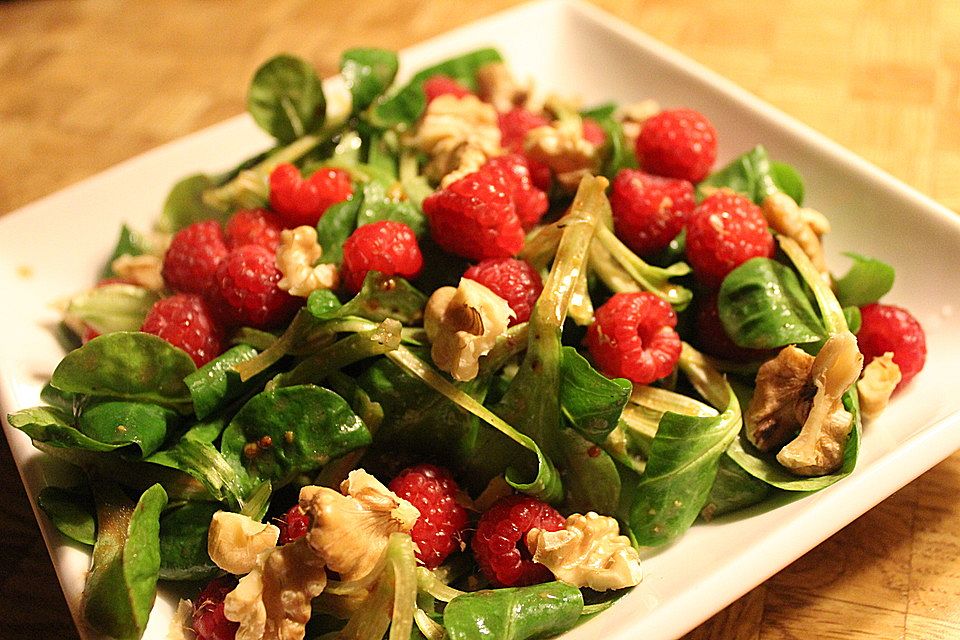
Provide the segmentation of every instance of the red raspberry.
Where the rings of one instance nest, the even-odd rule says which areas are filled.
[[[220,354],[223,349],[223,334],[206,302],[199,296],[191,294],[179,294],[157,301],[149,311],[140,330],[157,336],[187,352],[199,367]]]
[[[538,272],[527,262],[511,258],[489,259],[470,267],[464,272],[463,277],[473,280],[485,286],[507,302],[516,315],[510,322],[510,326],[529,320],[533,308],[543,288],[542,280]]]
[[[452,553],[462,547],[469,518],[466,510],[456,500],[461,490],[448,470],[429,464],[421,464],[404,470],[390,482],[389,488],[400,497],[408,501],[420,511],[420,515],[410,533],[418,548],[417,558],[427,569],[435,569]]]
[[[866,364],[888,352],[892,352],[894,361],[900,369],[901,377],[898,389],[907,384],[924,367],[926,356],[926,344],[924,331],[918,321],[905,309],[892,305],[874,303],[861,308],[862,324],[857,336],[858,344]]]
[[[235,577],[228,575],[213,579],[197,597],[193,612],[193,629],[197,635],[197,640],[234,640],[239,627],[239,623],[228,620],[224,612],[224,601],[226,596],[236,588],[237,582]]]
[[[518,218],[525,229],[529,229],[536,225],[547,210],[549,206],[547,195],[533,184],[528,159],[518,153],[492,158],[485,164],[490,167],[495,167],[503,171],[508,183],[512,188],[512,194]]]
[[[502,170],[484,165],[479,171],[469,174],[427,197],[423,203],[423,210],[429,220],[432,238],[444,250],[472,260],[512,257],[522,249],[524,242],[524,233],[512,195],[513,188]]]
[[[286,544],[306,535],[310,525],[310,518],[302,509],[299,504],[295,504],[284,515],[277,524],[280,531],[278,543],[281,545]]]
[[[354,294],[360,291],[368,271],[375,270],[387,276],[397,275],[406,278],[414,278],[422,271],[423,259],[414,231],[406,224],[394,221],[379,221],[358,227],[344,243],[341,276],[347,290]]]
[[[717,151],[717,134],[712,124],[703,114],[691,109],[674,109],[660,112],[644,121],[636,143],[636,154],[642,169],[653,174],[687,180],[696,183],[706,177],[716,159]]]
[[[473,553],[482,571],[490,581],[499,586],[523,586],[545,582],[554,579],[548,568],[533,561],[526,544],[526,536],[534,527],[546,531],[558,531],[564,527],[565,520],[561,514],[548,504],[526,495],[512,495],[500,499],[481,516],[472,543]]]
[[[639,384],[648,384],[670,374],[679,359],[681,348],[681,341],[675,329],[677,317],[669,303],[649,292],[615,294],[595,312],[595,320],[587,330],[585,343],[599,369],[608,377],[623,377]]]
[[[352,186],[349,173],[340,169],[320,168],[307,179],[303,179],[299,170],[291,164],[281,164],[274,169],[270,176],[270,206],[280,217],[286,229],[303,225],[312,226],[316,225],[319,219],[331,205],[348,199],[352,194]]]
[[[451,95],[460,98],[473,94],[470,90],[451,77],[443,74],[437,74],[427,79],[423,84],[423,90],[428,104],[441,95]]]
[[[176,292],[203,294],[213,286],[217,268],[228,252],[220,225],[214,221],[205,221],[192,224],[177,232],[173,237],[164,258],[162,269],[162,277],[167,285]]]
[[[721,189],[702,201],[687,222],[686,255],[699,280],[709,287],[719,287],[726,275],[741,264],[754,257],[773,257],[775,248],[774,240],[767,227],[767,223],[760,208],[747,198],[728,189]]]
[[[506,149],[515,153],[524,154],[524,143],[527,132],[537,127],[550,125],[550,121],[545,117],[521,107],[515,107],[510,111],[498,114],[499,125],[501,132],[501,145]],[[549,191],[551,184],[551,174],[548,166],[538,161],[528,159],[528,165],[533,183],[538,188],[544,191]]]
[[[276,283],[283,277],[276,266],[274,253],[259,245],[251,244],[233,249],[222,262],[217,272],[218,306],[229,323],[259,328],[267,328],[279,325],[288,320],[296,310],[300,301],[279,288]]]
[[[276,214],[265,209],[238,210],[225,225],[226,246],[231,249],[248,244],[258,244],[275,253],[280,241],[280,234],[283,228],[281,221]]]
[[[606,133],[599,123],[591,118],[583,118],[582,123],[582,132],[585,139],[596,147],[603,147],[606,142]]]
[[[655,176],[633,169],[623,169],[617,175],[612,185],[611,204],[617,235],[640,256],[647,256],[663,249],[678,235],[695,208],[694,187],[688,181]]]

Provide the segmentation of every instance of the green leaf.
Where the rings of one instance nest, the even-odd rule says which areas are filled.
[[[343,253],[342,248],[344,243],[357,226],[357,217],[363,198],[362,193],[355,192],[351,199],[337,203],[329,207],[317,223],[318,242],[322,248],[321,263],[339,264],[342,260]]]
[[[8,416],[8,421],[13,427],[21,430],[36,442],[42,442],[52,447],[63,448],[72,448],[103,452],[116,449],[128,443],[116,444],[104,443],[89,437],[73,426],[73,416],[63,410],[51,407],[41,406],[22,410]]]
[[[336,295],[331,291],[327,289],[319,289],[310,293],[306,306],[310,314],[319,319],[324,319],[336,317],[342,305]]]
[[[251,391],[258,386],[262,386],[264,380],[262,376],[256,376],[245,382],[241,382],[239,374],[234,371],[235,365],[252,359],[258,355],[256,350],[249,346],[241,344],[233,347],[216,358],[208,362],[183,379],[189,389],[196,417],[201,420],[211,415],[232,401]]]
[[[421,320],[427,297],[405,279],[398,276],[387,276],[375,271],[369,271],[366,276],[360,292],[336,311],[336,316],[343,318],[350,316],[355,316],[378,322],[391,318],[406,325],[415,324]]]
[[[843,307],[843,314],[847,325],[851,333],[856,334],[858,333],[862,324],[862,315],[860,310],[857,306]]]
[[[225,502],[235,509],[241,508],[252,490],[254,484],[242,468],[238,469],[227,460],[212,444],[220,434],[224,427],[223,418],[197,424],[185,433],[177,443],[168,449],[156,452],[146,460],[147,462],[183,472],[201,484],[212,499]]]
[[[765,258],[753,258],[738,267],[723,280],[718,297],[719,316],[728,335],[738,346],[757,349],[770,349],[792,344],[802,344],[820,341],[826,337],[826,332],[793,270],[773,260]]]
[[[182,380],[197,368],[190,356],[161,338],[149,334],[134,332],[116,332],[95,338],[83,346],[67,354],[57,367],[51,378],[51,385],[63,391],[93,396],[104,396],[170,405],[190,402],[189,390]]]
[[[759,205],[769,195],[777,191],[783,191],[792,197],[798,204],[802,203],[804,194],[802,181],[798,173],[787,164],[771,162],[765,148],[758,144],[755,148],[733,160],[730,164],[712,174],[698,185],[698,200],[702,200],[705,196],[703,187],[728,188],[745,195]]]
[[[114,250],[105,265],[100,274],[101,279],[112,277],[117,275],[112,268],[113,261],[123,255],[138,256],[146,253],[147,249],[146,244],[140,234],[134,231],[125,224],[123,224],[116,244]]]
[[[616,426],[622,411],[630,397],[632,385],[629,381],[622,378],[609,379],[598,372],[573,347],[563,346],[560,370],[560,401],[563,414],[573,427],[582,435],[593,443],[602,444],[610,433]]]
[[[93,563],[84,588],[81,604],[84,619],[96,632],[121,640],[141,638],[154,602],[160,562],[159,535],[159,517],[167,502],[167,496],[161,485],[154,485],[142,494],[134,508],[116,486],[97,481],[94,485],[94,494],[97,501],[98,535],[93,554]]]
[[[836,281],[836,296],[842,306],[848,306],[861,307],[876,302],[889,292],[893,285],[895,277],[895,272],[892,266],[879,260],[851,252],[846,252],[845,255],[855,261],[846,275]]]
[[[166,199],[160,216],[154,224],[158,231],[169,233],[175,232],[196,222],[213,219],[223,221],[226,215],[224,211],[209,205],[205,202],[203,196],[204,192],[218,186],[213,177],[203,174],[194,174],[184,178],[174,185]]]
[[[37,504],[59,531],[68,538],[86,545],[94,546],[96,538],[96,526],[95,507],[91,496],[88,490],[84,491],[47,486],[42,489],[37,498]]]
[[[203,502],[189,502],[163,513],[159,523],[159,547],[160,557],[159,578],[166,580],[206,580],[222,572],[209,557],[207,549],[208,531],[213,514],[222,508],[219,503]]]
[[[304,60],[288,55],[279,55],[270,59],[257,70],[253,78],[248,96],[248,111],[259,126],[281,143],[288,143],[320,129],[325,120],[326,104],[321,82],[312,65]]]
[[[771,492],[770,485],[750,475],[727,455],[723,455],[720,459],[717,475],[706,503],[700,513],[701,517],[708,521],[715,517],[751,506],[760,502],[767,498]]]
[[[77,427],[85,435],[99,442],[121,446],[131,444],[137,445],[143,457],[148,456],[160,447],[166,439],[167,433],[178,423],[178,415],[170,409],[155,404],[112,400],[92,400],[85,405],[78,418]]]
[[[649,457],[643,473],[634,490],[628,521],[635,543],[646,546],[662,545],[676,538],[690,527],[707,501],[716,477],[721,457],[741,429],[742,415],[738,399],[725,377],[711,367],[699,354],[685,344],[678,364],[697,391],[716,407],[725,409],[719,416],[684,415],[670,411],[664,413],[650,447]]]
[[[376,124],[385,127],[391,127],[402,124],[410,125],[420,117],[426,105],[426,100],[423,91],[423,83],[432,76],[442,74],[449,76],[471,89],[476,86],[476,72],[483,65],[494,62],[502,62],[502,56],[497,50],[489,48],[474,51],[448,60],[419,71],[409,82],[396,93],[378,105],[373,109]]]
[[[278,388],[272,391],[265,391],[252,398],[235,416],[223,434],[221,452],[234,468],[246,471],[254,482],[271,481],[275,487],[281,486],[300,474],[315,472],[332,459],[371,443],[371,434],[360,418],[355,414],[345,400],[331,391],[311,385]],[[263,444],[268,437],[269,445],[260,447],[251,458],[244,450],[246,445]]]
[[[603,514],[613,514],[616,510],[620,499],[621,479],[613,459],[608,453],[572,429],[566,428],[560,431],[559,436],[562,455],[562,476],[565,495],[563,506],[565,512],[585,513],[591,511]]]
[[[341,56],[340,71],[352,96],[352,110],[356,113],[363,110],[390,87],[398,70],[398,60],[395,52],[374,48],[355,48],[344,51]]]
[[[803,181],[796,169],[790,165],[782,162],[774,161],[770,161],[770,172],[772,180],[779,190],[790,196],[798,205],[802,206],[804,200],[805,192]]]
[[[138,331],[154,303],[161,298],[158,294],[136,285],[116,283],[96,287],[73,297],[64,313],[66,317],[75,319],[88,325],[99,334],[104,334],[119,331]]]
[[[583,596],[578,588],[559,582],[553,582],[525,587],[484,590],[457,596],[444,608],[443,623],[450,640],[521,640],[550,637],[567,631],[576,624],[583,608]]]
[[[774,454],[767,454],[759,451],[742,435],[731,443],[728,454],[744,471],[769,485],[786,491],[803,492],[821,490],[848,476],[855,468],[859,452],[861,433],[861,419],[855,385],[843,397],[843,407],[853,415],[851,431],[845,446],[842,465],[836,472],[828,475],[812,477],[796,476],[778,462]]]
[[[426,217],[415,203],[407,198],[396,198],[390,195],[393,186],[381,180],[372,180],[363,185],[363,196],[357,216],[356,225],[358,227],[375,222],[384,221],[391,221],[400,222],[410,227],[417,236],[421,236],[427,229]]]

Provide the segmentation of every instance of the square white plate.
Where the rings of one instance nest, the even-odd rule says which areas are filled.
[[[775,509],[763,508],[693,527],[678,543],[648,555],[644,583],[607,613],[572,631],[565,638],[674,638],[691,629],[960,447],[960,395],[956,391],[955,363],[960,361],[960,318],[952,295],[960,289],[960,217],[713,73],[591,6],[573,2],[540,2],[507,11],[403,51],[402,74],[479,46],[497,46],[521,77],[530,76],[553,91],[580,95],[587,104],[612,100],[625,103],[652,96],[665,107],[690,106],[707,114],[720,133],[719,165],[762,142],[774,158],[793,164],[805,178],[809,204],[828,214],[835,228],[828,238],[830,264],[841,273],[847,266],[839,251],[852,250],[886,260],[897,268],[897,282],[889,299],[912,310],[926,329],[929,354],[926,368],[876,423],[868,426],[857,472],[829,489]],[[90,285],[112,247],[121,221],[146,229],[159,211],[169,186],[186,173],[223,170],[269,145],[247,116],[239,116],[133,159],[0,219],[0,288],[5,294],[5,312],[0,317],[0,404],[3,414],[39,403],[39,390],[63,354],[51,329],[60,320],[50,303]],[[75,612],[89,560],[87,553],[63,539],[41,515],[38,519],[71,610]],[[46,483],[55,483],[66,469],[34,451],[27,436],[3,424],[31,501]],[[161,592],[145,637],[162,638],[176,598]]]

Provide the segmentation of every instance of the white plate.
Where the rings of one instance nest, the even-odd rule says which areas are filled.
[[[912,310],[926,329],[929,353],[926,368],[865,435],[860,462],[853,475],[829,489],[780,507],[697,525],[677,543],[647,558],[644,583],[609,612],[570,633],[564,638],[674,638],[691,629],[959,448],[960,444],[960,395],[956,391],[955,363],[960,361],[960,323],[952,296],[960,287],[960,217],[713,73],[593,7],[573,2],[540,2],[499,14],[403,51],[402,70],[407,72],[475,47],[498,46],[517,72],[561,93],[579,93],[587,103],[657,98],[664,106],[689,106],[707,113],[720,133],[720,164],[762,142],[774,158],[794,164],[806,180],[809,204],[829,214],[835,229],[828,239],[831,264],[840,272],[847,266],[839,251],[852,250],[885,259],[897,268],[897,282],[889,299]],[[51,329],[59,319],[50,302],[90,285],[112,246],[122,220],[144,229],[157,214],[170,184],[189,172],[222,170],[267,146],[267,139],[242,115],[145,154],[0,219],[0,287],[6,302],[0,321],[0,403],[4,413],[38,404],[39,389],[63,355]],[[56,533],[43,516],[38,519],[71,610],[76,611],[89,556]],[[31,501],[46,482],[54,483],[65,469],[35,452],[26,435],[3,425]],[[146,637],[164,638],[172,603],[170,594],[160,594]]]

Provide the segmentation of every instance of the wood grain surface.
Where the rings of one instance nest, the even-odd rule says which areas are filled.
[[[516,3],[510,0],[465,3],[433,0],[352,3],[309,0],[188,1],[50,0],[0,3],[0,215],[137,154],[243,111],[247,80],[260,61],[277,52],[290,51],[314,61],[323,76],[335,72],[340,50],[357,44],[401,48]],[[774,3],[733,0],[673,0],[618,2],[607,0],[597,4],[732,80],[955,210],[960,209],[960,3],[956,0],[782,0]],[[686,636],[691,639],[960,638],[960,455],[954,455]],[[76,635],[7,447],[0,447],[0,560],[0,638],[68,638]]]

